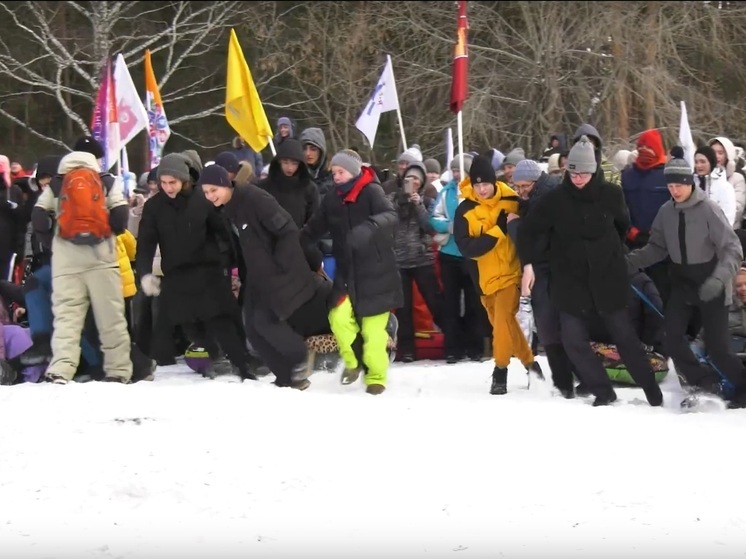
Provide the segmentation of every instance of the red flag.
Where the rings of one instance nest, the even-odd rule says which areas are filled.
[[[467,30],[468,26],[466,12],[466,0],[459,0],[458,6],[457,42],[454,49],[454,55],[452,71],[452,80],[450,104],[450,109],[453,113],[457,113],[461,111],[464,103],[468,96],[468,82],[467,78],[468,72]]]

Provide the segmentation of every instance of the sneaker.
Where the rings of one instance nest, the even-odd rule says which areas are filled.
[[[385,390],[385,386],[380,384],[372,384],[367,386],[366,391],[367,394],[375,395],[379,395],[383,393]]]
[[[56,384],[64,385],[69,383],[69,380],[63,376],[55,373],[47,373],[46,378],[47,381]]]
[[[353,369],[345,367],[341,377],[341,383],[344,385],[348,385],[353,383],[357,381],[360,375],[361,371],[359,367]]]
[[[492,382],[490,390],[490,394],[495,395],[503,395],[507,393],[507,376],[508,372],[507,368],[495,367],[493,371],[492,378]]]
[[[404,363],[411,363],[415,361],[415,357],[413,353],[402,353],[400,361]]]
[[[302,379],[304,380],[297,381],[293,381],[290,386],[292,388],[297,390],[302,391],[306,390],[311,384],[309,380],[307,379]]]
[[[446,363],[449,364],[455,364],[459,362],[459,357],[453,354],[450,354],[446,356]]]

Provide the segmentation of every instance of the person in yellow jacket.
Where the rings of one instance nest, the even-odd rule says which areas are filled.
[[[116,237],[116,245],[119,268],[122,279],[123,294],[125,302],[125,313],[131,338],[133,337],[135,324],[134,318],[133,303],[134,298],[137,293],[137,284],[132,264],[135,260],[137,244],[135,237],[128,229]],[[133,364],[133,375],[131,381],[136,382],[140,380],[150,381],[154,380],[155,363],[140,350],[134,343],[131,348],[131,357]]]
[[[493,331],[493,354],[495,365],[492,377],[491,394],[507,394],[507,373],[511,356],[516,356],[529,371],[543,377],[541,370],[516,319],[520,296],[521,275],[522,271],[516,248],[507,233],[507,219],[509,214],[517,214],[519,197],[507,184],[498,181],[490,160],[482,155],[473,159],[469,174],[459,185],[463,200],[457,207],[454,220],[453,231],[456,243],[463,256],[468,259],[471,276],[481,296],[481,301],[487,312]]]
[[[117,253],[118,261],[123,287],[123,293],[126,303],[137,294],[137,288],[132,263],[135,259],[136,249],[136,240],[133,234],[129,230],[125,230],[124,232],[116,237]]]

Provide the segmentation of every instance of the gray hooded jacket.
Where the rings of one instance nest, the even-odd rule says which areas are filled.
[[[708,275],[723,282],[725,290],[725,305],[731,305],[733,290],[733,282],[743,259],[743,253],[740,241],[719,206],[707,197],[706,193],[699,188],[693,187],[693,193],[689,199],[679,204],[670,199],[661,207],[653,222],[649,241],[646,246],[629,254],[628,259],[631,266],[640,269],[646,268],[670,256],[673,265],[701,285],[706,278],[698,277],[698,271],[710,266],[714,269]]]

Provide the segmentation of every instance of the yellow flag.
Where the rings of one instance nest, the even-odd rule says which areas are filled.
[[[225,113],[227,121],[232,127],[254,151],[260,152],[267,146],[273,134],[269,123],[235,32],[231,29],[227,65]]]

